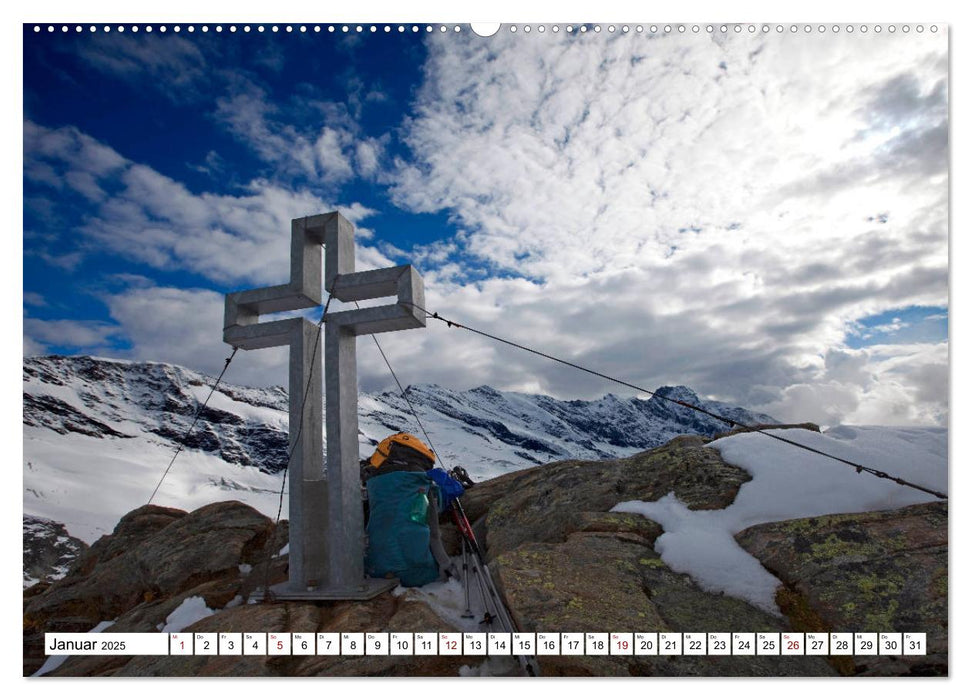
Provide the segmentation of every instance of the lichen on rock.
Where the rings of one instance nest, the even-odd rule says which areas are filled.
[[[947,595],[947,502],[930,502],[889,511],[821,516],[758,525],[738,533],[736,540],[786,585],[776,597],[781,609],[802,629],[817,631],[888,632],[925,632],[927,636],[927,656],[854,656],[852,668],[844,667],[845,672],[873,675],[947,675]]]

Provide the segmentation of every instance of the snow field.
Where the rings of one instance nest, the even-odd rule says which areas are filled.
[[[845,464],[802,450],[758,433],[742,433],[712,442],[709,446],[719,450],[723,459],[751,473],[752,480],[742,485],[734,502],[724,510],[690,510],[671,493],[655,502],[629,501],[618,504],[611,510],[640,514],[661,524],[665,532],[656,540],[655,549],[673,570],[690,575],[703,589],[740,598],[774,614],[780,614],[773,597],[780,582],[734,541],[734,534],[756,524],[831,514],[887,510],[935,500],[933,496],[856,470]],[[945,493],[948,488],[947,430],[943,428],[913,428],[838,426],[822,434],[804,430],[780,430],[771,432],[806,445]]]

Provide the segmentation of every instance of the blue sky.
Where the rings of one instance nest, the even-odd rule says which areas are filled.
[[[948,336],[948,316],[946,307],[931,307],[913,306],[902,309],[894,309],[859,319],[857,328],[847,335],[846,344],[849,348],[858,349],[876,345],[882,345],[896,343],[914,343],[939,341]]]
[[[221,301],[225,292],[286,281],[290,219],[338,208],[357,225],[359,269],[414,262],[425,278],[430,308],[650,388],[674,382],[790,420],[905,424],[946,422],[948,377],[948,206],[947,35],[942,29],[890,36],[749,31],[684,34],[560,30],[502,31],[490,39],[453,31],[369,31],[284,31],[231,29],[139,31],[24,31],[24,353],[83,353],[174,362],[212,373],[222,366]],[[387,335],[386,347],[404,382],[435,382],[459,389],[484,384],[569,398],[597,396],[617,388],[432,325],[427,330]],[[245,353],[227,380],[253,384],[285,382],[284,350]],[[390,388],[390,379],[369,343],[359,344],[362,388]]]
[[[420,36],[393,34],[363,49],[360,37],[271,34],[255,37],[176,33],[147,36],[35,34],[29,25],[25,29],[25,119],[56,133],[68,129],[86,136],[184,186],[191,195],[246,196],[253,180],[266,180],[287,189],[306,191],[333,202],[368,202],[370,225],[383,228],[382,242],[404,248],[453,234],[443,214],[417,215],[392,207],[386,188],[371,178],[350,176],[337,164],[310,172],[287,162],[290,154],[280,150],[278,163],[256,150],[265,147],[233,132],[247,128],[233,123],[234,108],[254,108],[257,99],[269,117],[312,140],[323,119],[354,126],[354,135],[390,134],[383,157],[394,158],[403,150],[392,138],[413,97],[425,52]],[[92,199],[55,181],[32,179],[29,170],[25,179],[25,291],[58,300],[70,299],[71,317],[105,314],[101,288],[113,274],[144,274],[159,283],[181,287],[205,285],[208,279],[182,267],[167,268],[134,262],[121,251],[104,252],[64,232],[98,215]],[[51,257],[74,256],[59,267],[66,274],[50,275]],[[55,342],[51,349],[73,353],[79,347]],[[106,184],[117,192],[123,185],[109,177]]]

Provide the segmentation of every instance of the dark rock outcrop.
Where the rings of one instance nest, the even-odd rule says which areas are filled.
[[[50,675],[57,676],[85,676],[102,675],[143,677],[228,676],[265,677],[281,676],[457,676],[461,667],[481,663],[482,658],[435,656],[295,656],[212,656],[72,657]],[[386,593],[372,600],[364,602],[314,603],[291,602],[240,606],[221,611],[188,627],[185,632],[238,632],[269,631],[315,633],[320,632],[409,632],[454,631],[453,627],[437,616],[425,603]],[[120,620],[109,631],[130,631]]]
[[[562,462],[503,476],[472,488],[465,500],[468,517],[478,520],[497,581],[519,626],[526,631],[790,631],[788,622],[771,616],[741,601],[700,590],[689,577],[670,570],[652,547],[663,530],[659,524],[637,515],[608,511],[623,500],[655,500],[672,491],[693,509],[720,509],[732,503],[740,485],[751,478],[745,471],[728,464],[697,435],[676,438],[663,446],[625,459],[597,462]],[[544,675],[738,675],[742,676],[831,675],[836,672],[820,658],[724,657],[637,657],[563,656],[540,659]]]
[[[185,632],[247,632],[256,631],[325,632],[388,631],[405,632],[456,631],[423,601],[387,593],[367,602],[241,604],[255,588],[287,580],[287,557],[276,555],[288,540],[285,520],[274,534],[271,521],[238,501],[208,505],[192,512],[146,505],[124,516],[112,534],[102,538],[78,561],[65,579],[52,585],[38,585],[24,595],[24,675],[32,674],[44,663],[43,632],[90,630],[102,620],[114,620],[105,632],[158,632],[168,618],[187,598],[200,597],[215,614],[186,627]],[[325,656],[293,657],[173,656],[161,657],[73,656],[47,675],[58,676],[269,676],[458,675],[461,668],[482,663],[479,657],[339,657]]]
[[[25,598],[24,611],[25,668],[43,659],[43,632],[86,632],[105,620],[114,620],[144,604],[184,598],[198,587],[228,586],[230,600],[239,590],[240,565],[253,565],[262,560],[273,529],[271,521],[247,505],[231,501],[209,505],[187,514],[180,510],[150,505],[143,506],[123,517],[112,534],[101,538],[76,560],[69,574],[42,592]]]
[[[766,614],[739,600],[702,591],[687,576],[672,572],[649,545],[649,540],[631,533],[580,532],[571,534],[565,543],[524,545],[495,559],[495,575],[521,628],[531,631],[573,632],[710,631],[786,631],[791,629],[786,621]],[[539,658],[544,675],[645,676],[832,676],[836,672],[820,657],[716,656],[634,656],[559,656]]]
[[[24,392],[23,397],[23,424],[29,426],[46,427],[62,435],[73,433],[94,437],[131,437],[112,428],[103,422],[86,415],[53,396],[33,396]]]
[[[23,565],[25,586],[42,582],[49,583],[64,577],[68,572],[73,561],[88,549],[88,545],[79,539],[70,536],[62,524],[46,519],[27,515],[23,515]]]

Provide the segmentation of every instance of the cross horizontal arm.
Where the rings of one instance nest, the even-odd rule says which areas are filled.
[[[254,322],[261,315],[286,311],[290,311],[318,306],[320,302],[306,295],[294,293],[290,285],[278,285],[228,294],[226,298],[226,325],[235,325],[241,322]]]
[[[410,309],[397,304],[390,304],[381,306],[331,313],[325,317],[325,322],[329,325],[339,325],[343,329],[347,329],[354,335],[363,335],[425,327],[425,318],[417,319]]]
[[[355,301],[397,294],[397,303],[375,307],[331,313],[326,315],[324,321],[330,325],[338,325],[356,335],[361,335],[424,327],[426,323],[424,314],[417,309],[424,304],[424,293],[422,279],[411,265],[346,274],[337,277],[333,293],[336,298],[345,301]]]
[[[224,329],[224,342],[244,350],[260,349],[290,344],[293,330],[306,320],[300,317],[247,325],[235,325]]]
[[[403,276],[410,275],[411,265],[404,265],[395,267],[343,274],[336,278],[333,294],[340,301],[348,302],[397,295],[399,290],[399,284]]]

